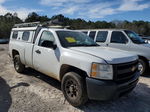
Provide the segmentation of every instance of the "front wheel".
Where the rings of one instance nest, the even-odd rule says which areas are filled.
[[[87,102],[88,98],[87,96],[86,87],[85,81],[79,74],[72,72],[68,72],[70,73],[66,73],[63,78],[61,84],[61,88],[65,97],[70,104],[76,107],[80,106]]]
[[[139,59],[138,69],[141,75],[145,75],[147,71],[146,72],[147,68],[146,70],[146,65],[145,61],[144,61],[141,59]]]

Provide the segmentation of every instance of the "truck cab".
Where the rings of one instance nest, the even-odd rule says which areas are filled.
[[[41,27],[41,25],[36,27],[22,27],[13,28],[11,33],[9,47],[9,52],[12,59],[14,63],[14,67],[17,72],[22,73],[26,67],[30,67],[51,77],[52,77],[61,82],[61,88],[64,95],[67,100],[71,105],[76,106],[80,106],[85,103],[86,103],[88,99],[101,100],[110,100],[118,98],[122,96],[131,92],[136,86],[138,82],[139,77],[138,64],[138,56],[134,54],[111,48],[105,47],[100,46],[89,37],[85,34],[80,32],[64,29],[58,29],[46,27]]]

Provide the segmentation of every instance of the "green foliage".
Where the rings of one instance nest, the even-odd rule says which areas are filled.
[[[26,22],[38,22],[36,21],[40,22],[49,21],[50,19],[46,16],[39,16],[37,13],[33,12],[29,14],[25,21]]]
[[[17,17],[16,12],[13,16],[11,13],[7,13],[6,15],[2,16],[0,16],[0,38],[9,38],[11,30],[14,24],[20,23],[23,21],[21,19]]]
[[[83,19],[77,18],[79,19],[72,19],[65,17],[61,14],[53,16],[50,18],[49,18],[46,16],[41,16],[34,12],[33,12],[28,15],[28,16],[25,20],[25,22],[36,22],[38,21],[43,22],[51,20],[55,20],[56,19],[62,22],[64,26],[70,26],[72,30],[73,29],[99,29],[110,28],[127,29],[132,30],[140,34],[150,36],[150,22],[140,21],[135,21],[131,22],[127,21],[114,21],[110,22],[102,21],[98,21],[94,22],[90,21],[86,21]],[[23,21],[19,18],[17,17],[17,13],[12,14],[10,13],[5,14],[7,15],[1,16],[0,17],[0,38],[9,38],[10,34],[10,32],[14,24],[18,23],[22,23]]]

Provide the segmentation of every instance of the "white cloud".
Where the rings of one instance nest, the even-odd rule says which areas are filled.
[[[9,12],[11,13],[15,13],[15,12],[19,15],[17,16],[24,20],[28,15],[30,12],[39,12],[43,10],[34,9],[20,8],[12,10],[11,10],[8,8],[3,6],[2,4],[7,1],[5,0],[0,0],[0,15],[4,15]]]
[[[143,10],[147,8],[150,8],[150,4],[149,2],[145,3],[142,2],[145,0],[120,0],[105,2],[107,1],[101,0],[97,1],[93,0],[40,0],[40,4],[42,5],[49,6],[52,8],[53,12],[57,13],[57,14],[61,13],[62,14],[73,15],[77,17],[90,18],[94,19],[97,18],[102,18],[106,16],[115,14],[122,13],[128,11],[138,11]]]
[[[65,5],[69,3],[76,3],[74,4],[79,3],[86,3],[90,0],[42,0],[39,2],[43,5],[52,6],[61,6]]]
[[[0,4],[4,3],[6,0],[0,0]]]
[[[118,10],[123,11],[137,11],[145,9],[150,7],[150,4],[145,3],[143,4],[138,3],[143,0],[132,0],[128,1],[130,0],[126,1],[128,0],[123,0],[123,1],[119,8],[118,9]]]
[[[73,15],[78,9],[79,11],[79,7],[77,6],[70,6],[72,7],[68,7],[67,9],[65,8],[63,9],[58,13],[63,14],[68,14]]]
[[[106,16],[111,15],[116,13],[116,11],[114,9],[110,8],[106,8],[104,9],[100,10],[102,11],[98,11],[94,13],[90,13],[89,15],[92,15],[88,17],[93,18],[104,18]]]
[[[15,12],[19,15],[17,16],[24,20],[28,15],[29,13],[34,12],[41,12],[43,10],[31,9],[22,8],[12,11],[13,14]]]
[[[111,15],[116,13],[115,9],[111,8],[112,6],[116,4],[117,3],[112,3],[106,2],[104,3],[100,3],[93,5],[94,4],[90,4],[86,7],[90,7],[90,9],[88,9],[86,8],[82,13],[82,10],[79,14],[80,16],[88,18],[102,18],[108,15]]]
[[[9,11],[7,9],[0,4],[0,15],[3,15],[7,13]]]

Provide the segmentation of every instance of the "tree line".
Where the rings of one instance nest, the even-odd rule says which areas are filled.
[[[0,17],[0,38],[9,38],[11,30],[15,23],[16,24],[26,22],[36,22],[38,21],[43,22],[57,19],[58,20],[62,22],[62,25],[66,26],[70,26],[71,29],[97,29],[112,28],[123,29],[127,29],[132,30],[139,34],[147,36],[150,36],[150,22],[146,21],[131,21],[133,22],[127,21],[117,21],[119,20],[109,22],[105,21],[95,21],[97,22],[90,21],[86,21],[83,19],[77,18],[79,19],[71,19],[62,15],[62,14],[57,15],[53,16],[50,18],[47,16],[43,16],[36,14],[38,13],[33,12],[28,15],[28,16],[24,21],[20,19],[17,15],[17,13],[12,14],[10,13],[5,14],[7,15],[1,16]]]

